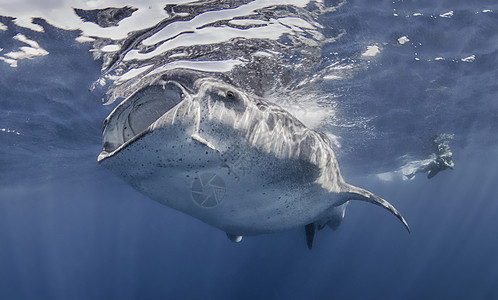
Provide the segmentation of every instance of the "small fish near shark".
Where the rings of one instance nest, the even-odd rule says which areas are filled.
[[[329,140],[324,134],[308,128],[284,109],[261,98],[250,94],[230,84],[228,79],[208,73],[186,69],[174,69],[147,78],[147,83],[117,106],[105,120],[103,132],[103,149],[98,158],[99,163],[143,194],[160,203],[196,218],[225,232],[231,241],[240,242],[244,236],[272,233],[305,226],[307,245],[311,250],[316,229],[321,229],[326,226],[336,229],[341,223],[349,200],[359,200],[372,203],[387,209],[399,219],[409,231],[409,226],[401,215],[390,203],[368,191],[346,183],[341,176],[337,160]]]

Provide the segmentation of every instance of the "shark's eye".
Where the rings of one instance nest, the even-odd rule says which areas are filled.
[[[235,96],[234,92],[229,90],[229,91],[226,92],[226,97],[230,99],[233,99]]]

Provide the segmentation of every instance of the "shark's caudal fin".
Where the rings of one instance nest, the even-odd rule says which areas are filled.
[[[406,221],[403,217],[390,203],[378,196],[366,190],[348,184],[348,191],[344,193],[347,200],[359,200],[369,202],[375,204],[384,208],[388,210],[396,216],[404,225],[410,233],[410,228]]]

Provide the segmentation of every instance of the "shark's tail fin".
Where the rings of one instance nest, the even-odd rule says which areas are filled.
[[[346,200],[359,200],[369,202],[375,204],[384,208],[388,210],[398,218],[404,225],[410,233],[410,228],[406,221],[403,217],[390,203],[378,196],[368,191],[361,188],[350,185],[348,185],[348,191],[344,192]]]

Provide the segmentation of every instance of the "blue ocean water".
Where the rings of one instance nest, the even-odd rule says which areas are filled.
[[[261,1],[229,1],[216,5],[203,2],[193,7],[162,3],[141,7],[129,17],[125,10],[109,19],[94,17],[99,9],[125,6],[111,1],[93,4],[82,2],[50,4],[46,12],[28,0],[22,5],[5,2],[0,10],[0,210],[0,299],[497,299],[498,267],[497,200],[498,189],[497,106],[498,5],[491,1],[332,1],[318,2],[296,1],[290,6]],[[245,238],[239,245],[229,241],[224,233],[197,220],[147,199],[97,164],[103,120],[138,79],[128,72],[151,66],[147,73],[174,64],[227,72],[233,81],[282,105],[308,125],[324,131],[334,140],[341,171],[348,182],[368,189],[390,201],[408,221],[413,232],[408,235],[398,221],[382,209],[365,203],[350,203],[342,226],[336,231],[318,231],[312,252],[306,248],[303,227],[287,232]],[[429,158],[433,150],[430,138],[439,134],[450,134],[455,170],[446,170],[429,180],[422,173],[407,181],[402,172],[408,163]],[[169,35],[182,30],[196,33],[196,44],[187,38],[173,42]],[[165,6],[180,16],[163,29],[158,24],[167,19]],[[223,13],[239,7],[245,8],[231,24]],[[197,15],[210,16],[203,26],[189,27]],[[221,31],[228,38],[215,41],[209,26]],[[257,82],[252,70],[266,81]],[[82,23],[69,24],[64,21],[76,19]],[[102,106],[102,98],[114,103]],[[112,90],[118,97],[104,95]],[[201,42],[205,35],[213,41]]]

